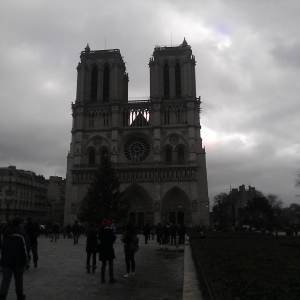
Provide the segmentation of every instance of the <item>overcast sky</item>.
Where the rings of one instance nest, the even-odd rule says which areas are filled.
[[[197,95],[201,95],[203,103],[201,117],[203,144],[206,148],[209,195],[211,202],[217,193],[226,192],[243,184],[250,185],[263,192],[279,194],[286,206],[300,201],[295,195],[300,193],[295,187],[296,172],[300,167],[300,81],[300,0],[262,0],[233,1],[171,0],[109,0],[60,1],[50,0],[6,0],[0,2],[0,167],[14,165],[20,169],[31,170],[46,177],[54,175],[66,177],[67,156],[71,139],[71,102],[75,102],[77,67],[80,53],[88,42],[92,50],[115,48],[120,49],[129,73],[129,97],[149,97],[149,75],[148,62],[156,45],[180,45],[184,37],[191,46],[197,62],[196,69]]]

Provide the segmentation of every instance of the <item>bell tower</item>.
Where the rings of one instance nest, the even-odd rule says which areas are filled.
[[[184,39],[183,43],[177,47],[162,47],[156,46],[154,50],[153,55],[149,62],[150,72],[150,97],[153,99],[169,100],[178,99],[196,99],[195,72],[195,58],[192,54],[191,48]]]

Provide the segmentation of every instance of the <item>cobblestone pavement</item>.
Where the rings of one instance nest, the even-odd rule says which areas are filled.
[[[108,269],[106,276],[106,284],[100,284],[100,270],[101,262],[97,261],[98,267],[95,274],[86,274],[85,264],[86,256],[85,248],[86,238],[81,235],[78,245],[73,245],[73,240],[60,238],[57,242],[50,242],[50,238],[42,237],[38,238],[39,248],[39,258],[38,267],[34,270],[32,262],[29,271],[24,271],[24,294],[27,296],[25,300],[60,300],[64,299],[75,300],[83,299],[94,300],[167,300],[182,299],[183,288],[184,246],[180,245],[177,249],[175,246],[167,245],[161,246],[154,240],[150,240],[148,244],[144,244],[144,237],[140,234],[140,250],[135,254],[136,266],[136,275],[129,278],[122,277],[126,272],[124,257],[123,245],[118,234],[114,249],[115,247],[116,258],[114,261],[114,272],[117,283],[113,284],[108,283]],[[16,299],[14,279],[12,279],[8,295],[6,300],[11,300]]]

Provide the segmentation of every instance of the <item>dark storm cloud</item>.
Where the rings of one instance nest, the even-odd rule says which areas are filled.
[[[32,170],[47,177],[55,174],[64,177],[66,173],[66,159],[71,138],[71,103],[76,99],[76,67],[79,61],[79,54],[89,42],[92,50],[107,48],[119,48],[124,58],[129,76],[129,97],[149,97],[149,75],[148,62],[156,45],[179,45],[185,36],[196,57],[197,95],[201,95],[203,101],[201,118],[203,143],[206,147],[210,200],[217,194],[242,184],[249,184],[264,192],[279,194],[287,204],[298,200],[293,196],[298,193],[294,186],[294,179],[300,164],[299,113],[300,108],[299,65],[300,41],[298,36],[299,22],[298,13],[300,5],[297,1],[261,1],[257,2],[249,1],[188,1],[155,0],[150,2],[141,0],[123,1],[36,1],[5,1],[0,4],[0,47],[1,51],[0,68],[0,166],[15,165],[19,168]]]

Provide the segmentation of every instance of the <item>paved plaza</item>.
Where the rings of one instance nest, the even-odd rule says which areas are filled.
[[[185,260],[190,260],[190,251],[185,251],[186,246],[181,245],[177,248],[168,244],[161,246],[157,244],[156,240],[151,241],[146,245],[144,241],[144,236],[140,235],[140,248],[136,255],[136,275],[129,278],[122,277],[126,272],[124,257],[123,245],[118,234],[114,248],[116,256],[114,263],[114,272],[117,283],[109,284],[108,268],[106,274],[106,284],[100,284],[100,270],[101,262],[97,261],[98,267],[95,274],[87,274],[85,269],[86,261],[86,255],[85,248],[86,238],[81,235],[78,245],[73,245],[73,239],[65,239],[61,236],[56,243],[43,236],[38,238],[39,248],[39,258],[38,267],[34,270],[32,262],[29,271],[24,271],[24,292],[29,300],[59,300],[63,299],[76,300],[82,299],[99,300],[165,300],[186,299],[182,289],[187,290],[188,299],[199,299],[199,295],[195,298],[198,291],[197,282],[192,285],[189,277],[195,278],[195,273],[190,273],[191,267]],[[16,299],[14,280],[12,280],[7,300]],[[188,266],[184,271],[184,265]]]

